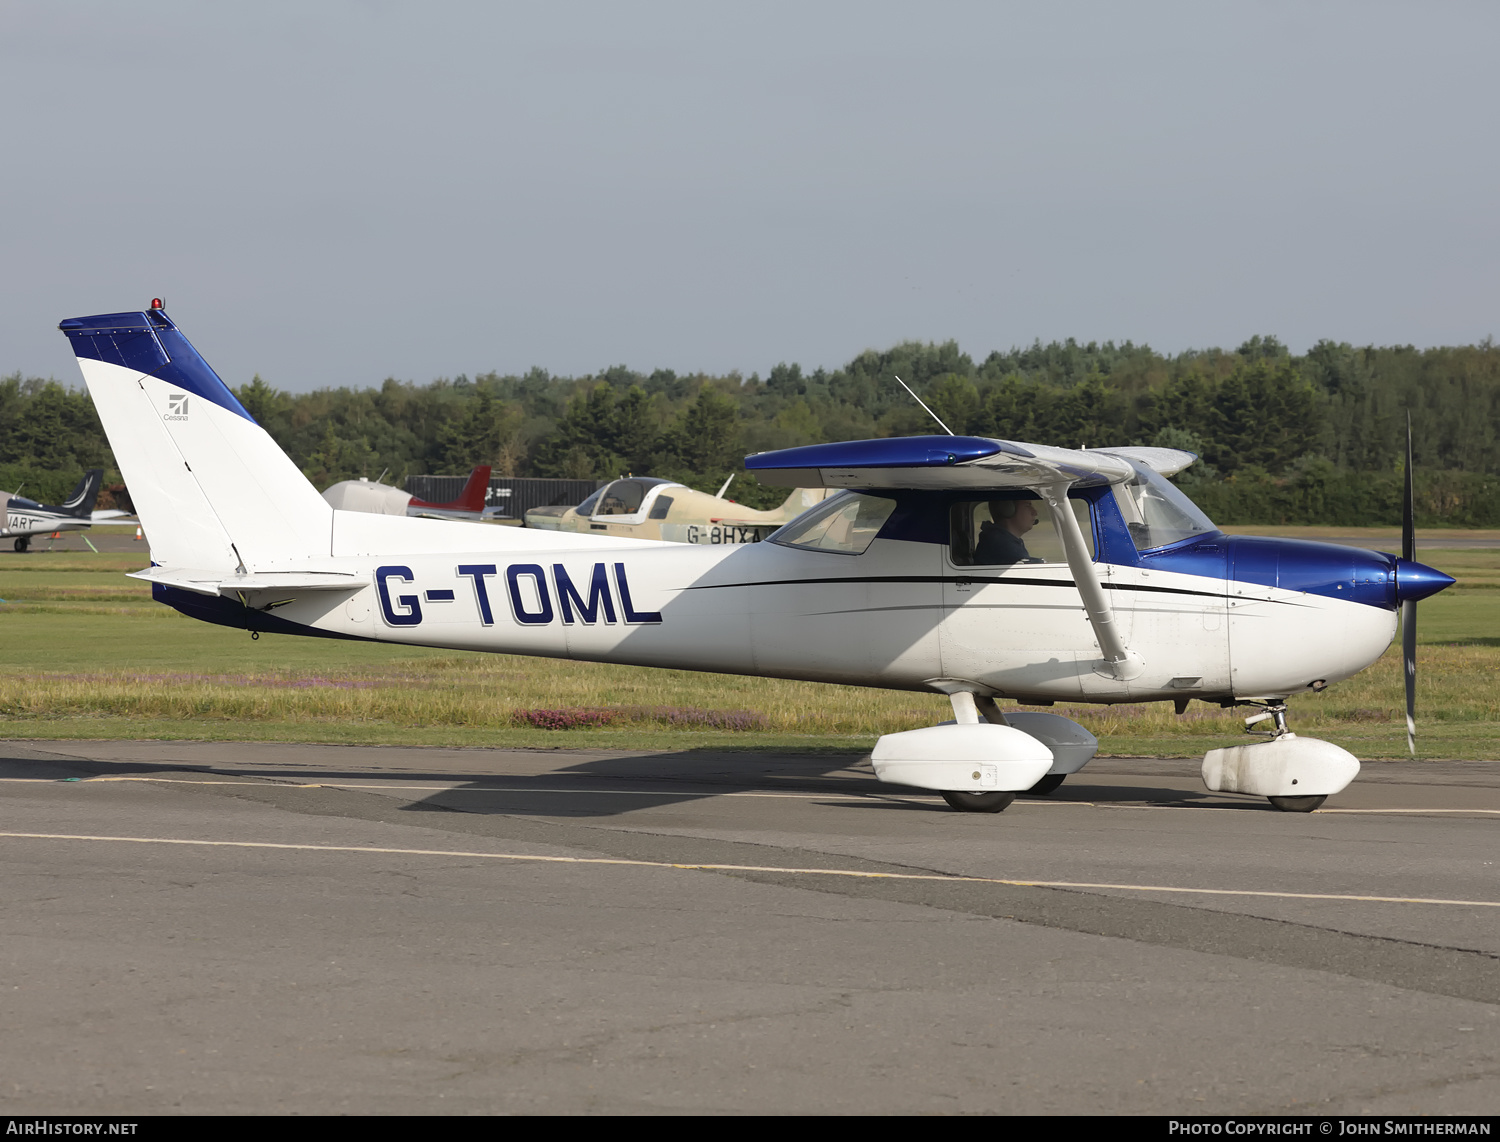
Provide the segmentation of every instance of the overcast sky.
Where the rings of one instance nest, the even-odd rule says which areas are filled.
[[[59,319],[144,306],[155,295],[229,384],[260,375],[287,390],[533,367],[574,375],[613,365],[763,374],[780,360],[836,367],[867,347],[952,338],[975,357],[1040,338],[1133,339],[1169,353],[1273,332],[1299,352],[1320,338],[1369,343],[1455,344],[1500,332],[1499,4],[1325,4],[555,3],[65,3],[0,0],[0,292],[0,370],[77,379]]]

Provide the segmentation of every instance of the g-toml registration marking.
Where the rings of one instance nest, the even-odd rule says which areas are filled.
[[[494,626],[495,614],[489,581],[502,576],[511,617],[516,623],[529,626],[561,624],[655,625],[663,622],[662,612],[636,610],[625,563],[613,563],[613,591],[610,579],[610,564],[594,562],[589,573],[577,582],[564,564],[554,562],[547,566],[535,563],[509,564],[502,573],[497,564],[461,564],[454,569],[457,578],[470,580],[479,625]],[[409,565],[384,565],[376,569],[375,580],[383,620],[391,627],[416,627],[424,621],[423,603],[455,602],[454,588],[429,587],[417,592],[414,572]]]

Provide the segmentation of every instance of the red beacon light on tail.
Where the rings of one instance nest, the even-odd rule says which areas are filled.
[[[152,298],[150,305],[150,310],[160,310],[164,309],[164,301],[160,298]]]

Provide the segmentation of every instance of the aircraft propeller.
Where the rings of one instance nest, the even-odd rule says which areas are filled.
[[[1401,603],[1402,644],[1408,745],[1411,755],[1415,758],[1416,618],[1416,599],[1407,599]],[[1410,563],[1415,562],[1413,456],[1411,418],[1408,410],[1402,529],[1402,559]]]

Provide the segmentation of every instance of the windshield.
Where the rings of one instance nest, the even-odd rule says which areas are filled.
[[[1146,551],[1194,537],[1215,533],[1217,529],[1210,519],[1180,490],[1164,477],[1133,461],[1134,478],[1112,488],[1136,549]]]
[[[864,553],[897,505],[895,500],[846,491],[800,516],[771,535],[769,541],[786,546],[854,555]]]

